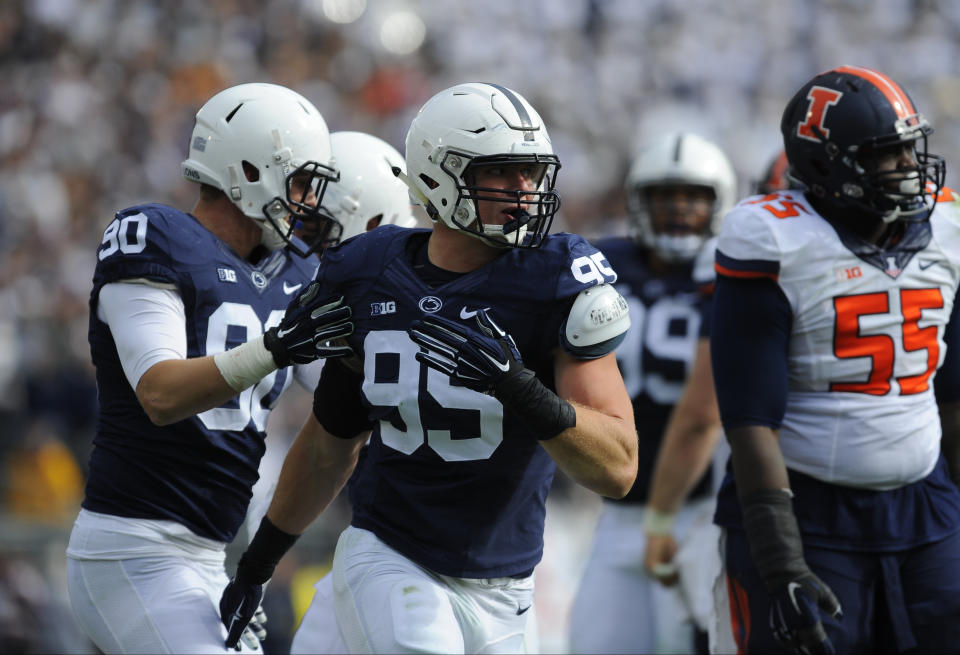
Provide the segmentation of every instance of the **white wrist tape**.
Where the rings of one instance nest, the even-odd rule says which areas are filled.
[[[649,506],[645,508],[643,526],[645,534],[663,536],[672,535],[676,517],[675,513],[667,513],[661,512]]]
[[[242,391],[251,386],[268,374],[277,369],[273,356],[264,345],[262,336],[234,348],[214,355],[214,362],[225,380],[231,388],[238,392]]]

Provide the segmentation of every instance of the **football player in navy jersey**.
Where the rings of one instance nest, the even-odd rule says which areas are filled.
[[[321,357],[349,355],[349,347],[326,342],[351,333],[350,308],[320,294],[320,285],[311,282],[319,261],[290,253],[308,249],[292,232],[301,221],[313,219],[327,183],[335,177],[326,123],[307,99],[284,87],[259,83],[234,86],[215,95],[199,110],[182,173],[187,180],[200,184],[200,197],[190,214],[158,203],[122,209],[104,231],[91,295],[89,340],[99,388],[100,412],[85,497],[67,549],[68,586],[72,607],[82,627],[102,652],[223,652],[225,632],[216,607],[224,583],[224,551],[244,519],[262,453],[268,414],[294,375],[311,387],[320,375],[308,365]],[[244,651],[260,651],[256,636],[249,632],[242,641]]]
[[[798,188],[745,199],[726,216],[718,242],[711,356],[724,429],[732,450],[732,470],[719,491],[716,522],[724,528],[725,585],[716,587],[720,630],[717,651],[753,653],[960,652],[960,491],[951,483],[940,448],[941,434],[956,434],[957,386],[941,390],[937,373],[949,344],[948,321],[954,320],[960,269],[960,198],[944,186],[944,162],[926,149],[932,127],[897,83],[880,72],[857,66],[842,66],[818,75],[802,86],[786,106],[780,125],[790,172]],[[938,400],[951,410],[938,415]]]
[[[630,325],[627,304],[611,285],[617,277],[602,253],[576,235],[548,233],[560,200],[554,188],[559,162],[539,113],[521,95],[500,85],[473,83],[454,86],[433,96],[415,117],[406,139],[407,184],[434,222],[432,230],[402,230],[385,225],[326,251],[317,276],[325,294],[343,294],[354,311],[354,333],[347,339],[357,357],[324,367],[313,411],[288,454],[273,502],[220,603],[232,644],[249,618],[279,558],[357,469],[349,487],[354,519],[339,539],[332,570],[335,615],[349,652],[523,652],[525,624],[533,601],[533,570],[542,555],[545,499],[557,465],[574,480],[598,493],[620,498],[635,479],[637,440],[630,402],[612,352]],[[357,455],[369,436],[368,452],[357,465]]]
[[[691,479],[692,501],[685,506],[649,507],[648,489],[657,455],[672,410],[687,379],[699,393],[673,421],[686,440],[714,439],[720,425],[709,367],[692,367],[696,353],[708,346],[705,317],[712,289],[712,241],[724,213],[734,204],[737,182],[730,162],[717,145],[691,132],[672,132],[652,140],[635,158],[625,180],[630,238],[614,237],[596,243],[619,274],[616,287],[629,303],[632,328],[615,353],[633,404],[640,446],[639,471],[630,493],[623,500],[605,502],[588,561],[572,607],[569,637],[572,653],[694,652],[694,617],[699,618],[705,631],[704,610],[695,613],[693,603],[710,606],[709,583],[703,581],[709,548],[700,525],[712,531],[712,488],[710,475],[704,476],[710,454],[701,464],[697,478]],[[685,552],[693,553],[682,575],[687,592],[661,587],[643,566],[646,539],[675,532]],[[672,551],[655,573],[676,579]]]

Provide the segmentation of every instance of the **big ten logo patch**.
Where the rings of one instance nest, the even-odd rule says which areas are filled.
[[[835,270],[836,279],[839,281],[847,281],[862,277],[863,274],[860,266],[853,266],[851,267],[840,267]]]
[[[382,301],[380,302],[372,302],[370,305],[370,315],[375,316],[396,313],[396,301]]]

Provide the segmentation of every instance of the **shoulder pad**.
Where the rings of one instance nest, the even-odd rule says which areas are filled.
[[[582,290],[575,299],[561,331],[561,343],[570,354],[582,359],[595,359],[613,351],[622,340],[630,326],[629,308],[625,299],[608,283]]]

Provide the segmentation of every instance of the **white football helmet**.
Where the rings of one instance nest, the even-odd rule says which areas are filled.
[[[262,231],[261,243],[272,251],[288,245],[303,254],[290,239],[298,221],[315,217],[328,182],[337,179],[337,171],[333,168],[329,132],[323,117],[310,101],[287,87],[264,83],[250,83],[232,87],[216,94],[199,109],[190,142],[189,157],[181,164],[182,174],[187,180],[208,185],[223,191],[245,215],[257,221]],[[311,191],[316,199],[316,206],[307,200]],[[299,184],[295,189],[292,184],[295,178]]]
[[[376,225],[392,224],[407,228],[413,227],[417,224],[412,212],[408,186],[394,174],[394,168],[405,171],[405,163],[401,154],[385,141],[364,132],[341,131],[330,134],[334,160],[341,178],[328,186],[324,197],[322,210],[333,220],[332,227],[325,235],[318,234],[307,240],[315,251],[366,231],[371,220],[380,217]]]
[[[736,177],[732,166],[727,157],[717,145],[693,133],[676,132],[661,136],[643,149],[633,161],[626,179],[626,194],[630,235],[641,244],[653,250],[667,262],[691,261],[708,238],[718,233],[723,216],[732,208],[736,200]],[[655,231],[646,192],[650,186],[690,185],[707,187],[713,191],[714,197],[710,220],[703,234],[659,234]]]
[[[549,135],[537,111],[518,93],[502,86],[486,83],[465,83],[446,89],[427,101],[412,122],[406,138],[407,175],[400,177],[410,186],[414,199],[423,205],[431,219],[481,239],[496,247],[537,247],[547,233],[560,204],[560,198],[554,190],[559,161],[554,153]],[[536,191],[508,190],[512,197],[505,197],[504,189],[482,188],[471,184],[471,167],[497,165],[527,164],[536,168],[538,176]],[[506,203],[505,213],[511,216],[504,225],[484,225],[478,216],[477,205],[478,200]]]

